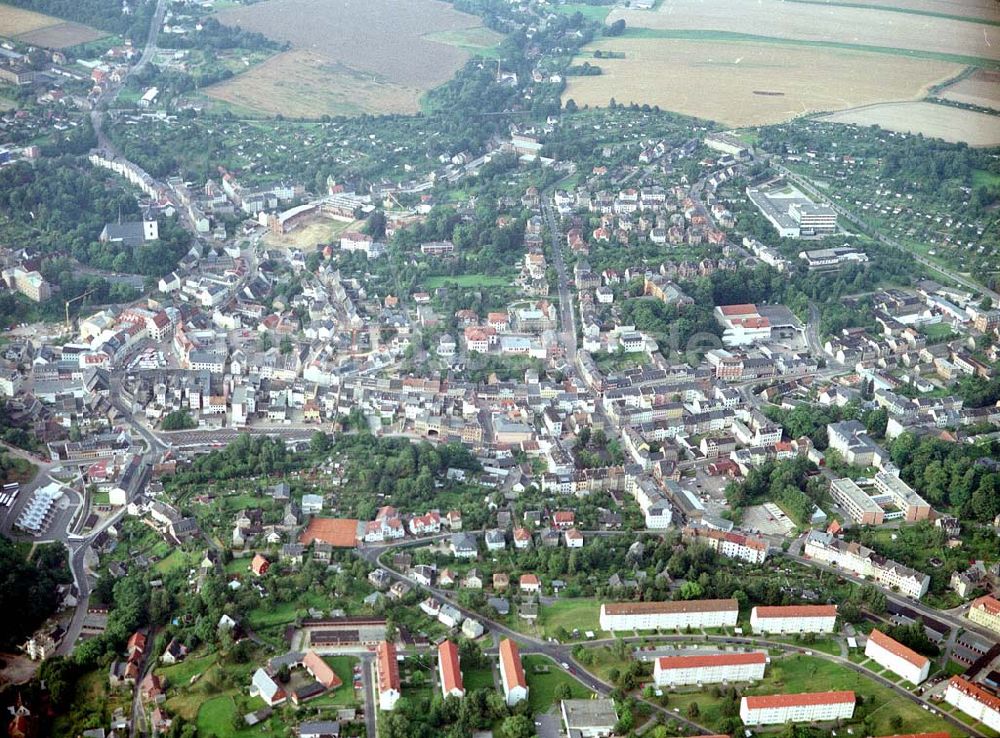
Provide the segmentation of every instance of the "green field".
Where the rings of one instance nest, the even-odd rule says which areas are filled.
[[[499,52],[498,46],[502,36],[484,27],[471,28],[436,32],[425,35],[425,39],[461,49],[473,55],[489,58],[499,58]]]
[[[591,697],[592,693],[554,662],[543,656],[529,655],[522,658],[527,683],[529,688],[529,703],[532,713],[545,713],[556,703],[555,692],[557,687],[561,684],[568,684],[572,693],[572,698],[583,699]],[[548,671],[536,671],[536,668],[541,669]]]
[[[348,707],[355,706],[358,702],[353,683],[353,668],[359,659],[349,656],[325,656],[324,660],[335,672],[342,682],[341,686],[308,703],[313,707]]]
[[[504,277],[484,274],[466,274],[462,275],[439,275],[427,277],[422,284],[428,289],[435,289],[445,286],[466,287],[470,288],[481,287],[500,287],[510,285],[510,280]]]
[[[578,12],[588,19],[594,21],[604,23],[613,6],[611,5],[593,5],[578,3],[571,3],[563,5],[556,5],[553,9],[557,12],[564,15],[573,15]]]
[[[847,2],[836,0],[787,0],[785,1],[806,4],[841,7],[867,9],[940,18],[989,25],[1000,25],[1000,21],[990,19],[954,14],[942,13],[914,8],[899,7],[886,5],[857,2]]]
[[[941,61],[990,69],[1000,69],[1000,61],[981,57],[913,49],[856,44],[836,41],[807,41],[727,31],[684,29],[654,29],[633,27],[627,29],[619,38],[689,40],[700,41],[735,42],[749,42],[761,44],[774,44],[815,48],[859,51]]]
[[[920,326],[919,331],[922,334],[930,341],[942,341],[947,339],[952,336],[957,336],[948,324],[944,323],[939,323],[935,324],[929,324]]]
[[[972,173],[972,183],[974,187],[984,186],[991,188],[1000,188],[1000,174],[996,174],[982,169],[974,169]]]
[[[161,574],[166,574],[174,570],[190,568],[196,565],[198,557],[196,554],[186,552],[179,548],[175,548],[169,555],[159,561],[154,565],[154,569]]]
[[[545,637],[558,637],[555,632],[562,629],[571,634],[574,629],[579,629],[580,635],[576,638],[569,637],[573,640],[581,640],[585,631],[600,632],[599,617],[599,603],[595,600],[587,598],[575,598],[555,601],[552,605],[543,606],[540,611],[540,623]]]
[[[183,661],[178,664],[157,668],[156,673],[167,680],[169,687],[183,687],[187,685],[195,674],[201,674],[208,670],[216,661],[216,653],[209,654],[196,656],[190,655]]]

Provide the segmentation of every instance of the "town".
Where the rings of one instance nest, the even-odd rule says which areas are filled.
[[[451,81],[429,92],[425,114],[261,119],[212,111],[198,91],[289,51],[268,35],[218,23],[211,3],[141,2],[101,33],[66,18],[67,45],[0,31],[0,102],[13,101],[0,120],[0,546],[9,565],[0,685],[8,736],[199,736],[596,738],[611,736],[1000,736],[1000,309],[994,249],[997,151],[808,118],[770,126],[731,128],[637,104],[589,108],[560,97],[574,55],[602,29],[582,7],[535,0],[454,3],[498,35],[498,57],[473,56]],[[962,167],[970,179],[959,204],[909,180]],[[470,123],[472,105],[505,110]],[[656,3],[630,3],[628,12],[655,12]]]

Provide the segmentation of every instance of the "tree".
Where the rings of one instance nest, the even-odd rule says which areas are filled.
[[[198,425],[186,410],[177,410],[169,413],[164,417],[161,426],[162,430],[168,431],[184,430],[194,428]]]
[[[329,451],[331,447],[331,442],[329,436],[321,431],[317,431],[312,436],[310,442],[310,450],[313,455],[317,457],[325,456]]]
[[[530,738],[534,733],[532,721],[527,717],[523,715],[514,715],[504,719],[500,727],[500,732],[503,738]]]
[[[564,700],[572,698],[572,690],[569,684],[565,682],[560,682],[554,690],[554,697],[558,700]]]
[[[700,714],[700,709],[697,702],[691,702],[688,706],[686,710],[686,714],[688,718],[692,719],[696,719]]]

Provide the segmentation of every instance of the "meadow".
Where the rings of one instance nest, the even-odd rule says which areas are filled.
[[[617,8],[608,15],[608,24],[623,18],[629,27],[670,30],[704,30],[739,33],[810,42],[841,42],[865,46],[898,48],[996,61],[1000,60],[1000,27],[977,18],[958,20],[951,17],[914,12],[894,12],[871,4],[798,2],[785,2],[781,0],[760,0],[750,3],[707,3],[702,0],[664,0],[655,12]],[[994,8],[992,19],[998,18]]]
[[[900,103],[886,103],[837,112],[820,118],[824,122],[846,123],[862,126],[877,125],[887,130],[911,133],[920,133],[927,137],[939,138],[951,142],[965,142],[972,146],[1000,146],[1000,118],[993,115],[927,102],[904,102]]]
[[[60,49],[94,41],[108,34],[85,25],[64,21],[55,17],[7,5],[0,5],[0,35],[8,37],[20,42],[49,48]]]
[[[482,27],[477,17],[456,11],[440,0],[415,0],[403,4],[392,0],[344,0],[333,6],[321,0],[268,0],[259,3],[225,9],[216,15],[221,22],[263,33],[276,40],[290,44],[291,49],[226,82],[208,88],[207,94],[240,110],[299,117],[388,113],[410,113],[418,111],[422,93],[449,80],[473,53],[488,54],[501,37]]]
[[[948,61],[912,58],[857,50],[815,48],[807,46],[710,39],[673,39],[627,35],[619,38],[605,38],[587,47],[576,63],[586,60],[601,67],[602,75],[571,77],[564,98],[571,98],[579,105],[606,106],[612,97],[619,103],[643,103],[735,126],[771,124],[805,114],[851,107],[889,100],[917,100],[932,86],[957,74],[962,66]],[[625,58],[593,58],[594,50],[622,52]],[[868,73],[877,65],[879,75]]]

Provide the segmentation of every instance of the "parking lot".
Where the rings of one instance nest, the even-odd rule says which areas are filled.
[[[742,528],[746,530],[759,532],[764,535],[787,536],[795,529],[795,524],[776,507],[772,503],[749,507],[744,510]]]

